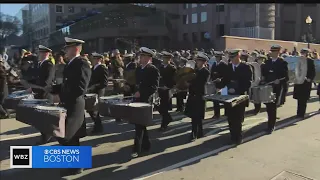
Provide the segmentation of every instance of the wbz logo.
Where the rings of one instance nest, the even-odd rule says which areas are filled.
[[[10,146],[10,168],[32,168],[32,146]]]

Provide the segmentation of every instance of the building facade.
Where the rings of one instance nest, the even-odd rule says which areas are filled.
[[[211,47],[218,48],[221,41],[221,36],[227,35],[257,38],[274,39],[275,27],[275,4],[195,4],[176,4],[178,7],[178,11],[181,18],[181,21],[177,23],[178,27],[179,40],[182,46],[189,48],[201,47],[206,48]]]
[[[53,32],[60,28],[61,28],[64,19],[66,19],[70,16],[77,13],[86,13],[86,11],[103,6],[105,4],[29,4],[29,8],[31,16],[31,23],[32,28],[31,32],[32,40],[32,44],[33,48],[37,47],[40,43],[46,46],[49,46],[49,35]]]
[[[174,47],[174,42],[177,42],[177,36],[170,20],[173,19],[171,14],[158,9],[143,5],[121,4],[112,4],[99,9],[99,14],[85,19],[65,27],[51,34],[49,44],[54,49],[60,49],[64,42],[62,37],[69,36],[85,40],[86,42],[84,46],[85,51],[95,51],[102,52],[110,50],[114,48],[125,49],[129,50],[142,45],[154,48]],[[179,15],[175,18],[178,19]]]
[[[277,4],[276,28],[276,39],[282,40],[297,41],[305,41],[305,36],[310,29],[311,29],[311,33],[313,37],[317,40],[317,43],[320,43],[320,8],[320,4]],[[308,15],[312,18],[311,27],[309,30],[308,26],[305,21]]]

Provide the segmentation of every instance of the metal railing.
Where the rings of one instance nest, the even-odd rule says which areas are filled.
[[[252,38],[269,39],[274,39],[274,29],[270,28],[264,28],[256,26],[257,27],[253,27],[235,28],[231,28],[230,31],[230,35],[232,36],[247,37]]]

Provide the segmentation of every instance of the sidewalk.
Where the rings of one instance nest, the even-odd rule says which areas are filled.
[[[268,135],[261,137],[257,140],[247,142],[235,148],[222,152],[215,156],[212,156],[182,167],[153,176],[147,179],[154,180],[174,180],[178,179],[189,180],[271,180],[303,180],[320,179],[320,116],[319,114],[312,117],[286,127],[279,131],[275,131],[272,135]],[[288,172],[281,172],[283,171],[290,171]]]

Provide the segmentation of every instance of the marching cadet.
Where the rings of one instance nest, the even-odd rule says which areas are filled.
[[[84,110],[85,106],[85,101],[84,96],[87,90],[89,83],[91,74],[91,70],[87,60],[86,60],[80,56],[82,49],[82,44],[84,44],[84,41],[77,39],[73,39],[66,37],[65,38],[66,45],[65,46],[66,56],[69,61],[65,68],[64,74],[64,78],[63,83],[58,85],[48,86],[45,88],[47,92],[51,92],[54,94],[59,94],[60,96],[61,103],[66,110],[67,110],[67,114],[65,122],[65,138],[57,138],[58,142],[62,145],[67,146],[80,146],[80,138],[86,137],[86,126]],[[73,175],[81,173],[84,170],[80,168],[71,168],[62,170],[60,176],[66,176]]]
[[[234,49],[229,52],[229,57],[231,62],[228,66],[228,75],[226,84],[228,88],[228,95],[245,95],[249,90],[251,86],[252,78],[252,71],[249,65],[244,62],[240,61],[241,53],[241,49]],[[227,104],[225,104],[230,132],[231,137],[231,141],[237,145],[242,144],[242,122],[244,121],[245,107],[249,103],[245,101],[233,107]]]
[[[272,66],[276,68],[279,68],[283,71],[280,71],[282,76],[275,79],[273,80],[276,80],[275,84],[277,84],[276,90],[280,92],[276,95],[276,105],[279,107],[284,103],[285,99],[283,96],[286,96],[286,85],[289,79],[288,70],[288,65],[286,61],[282,58],[280,56],[281,52],[280,52],[282,47],[279,45],[273,45],[270,50],[270,59],[272,60],[272,64],[269,62],[268,66],[269,68],[271,64]],[[277,71],[271,69],[272,72],[270,73],[273,73],[273,71]]]
[[[315,78],[315,66],[314,62],[310,57],[310,50],[307,48],[303,48],[300,52],[302,57],[302,61],[305,61],[307,69],[303,69],[307,71],[306,76],[303,81],[295,83],[294,88],[293,98],[298,100],[297,101],[297,117],[300,118],[304,118],[306,111],[307,105],[307,101],[309,100],[312,87],[312,83],[314,78]]]
[[[159,82],[160,76],[159,70],[152,64],[152,58],[156,54],[150,49],[145,47],[141,47],[139,55],[140,65],[141,65],[137,70],[136,81],[137,87],[137,91],[134,95],[138,102],[153,103],[153,96],[156,92],[159,86]],[[135,133],[134,146],[132,156],[134,158],[139,156],[142,151],[149,151],[151,145],[146,126],[135,124]]]
[[[205,66],[206,62],[210,59],[205,55],[206,54],[199,52],[195,58],[196,62],[196,76],[189,84],[188,82],[189,88],[189,95],[187,101],[185,112],[186,115],[191,118],[192,122],[192,130],[190,139],[192,143],[192,141],[194,141],[199,138],[203,137],[203,130],[202,121],[204,118],[205,112],[205,108],[206,104],[204,99],[203,98],[205,91],[205,85],[207,82],[210,76],[210,72]]]
[[[216,61],[216,63],[213,63],[212,67],[211,68],[211,80],[214,81],[217,89],[221,89],[225,87],[226,85],[226,80],[228,69],[228,65],[226,62],[222,61],[223,52],[217,51],[215,51],[214,54]],[[219,119],[220,117],[220,103],[218,102],[214,102],[214,114],[213,119]]]
[[[98,98],[105,95],[105,90],[108,85],[108,71],[105,65],[103,63],[102,65],[103,59],[103,55],[96,53],[92,53],[92,66],[93,64],[91,76],[88,89],[87,92],[89,93],[93,93],[98,94]],[[99,112],[96,110],[92,111],[88,111],[89,114],[94,122],[94,127],[92,131],[93,134],[99,133],[103,133],[103,128],[100,117]]]
[[[259,54],[255,60],[260,66],[261,71],[262,73],[265,65],[265,61],[269,58],[265,55]],[[255,109],[254,110],[254,114],[258,114],[260,112],[261,108],[261,104],[259,103],[260,104],[255,103],[254,105]]]
[[[53,97],[50,93],[46,92],[42,89],[38,88],[37,86],[43,87],[50,86],[53,84],[55,77],[55,69],[53,64],[51,60],[50,62],[49,56],[52,51],[52,50],[42,45],[39,45],[38,51],[38,59],[39,61],[37,65],[37,74],[35,79],[28,81],[29,86],[31,86],[32,90],[35,94],[35,96],[34,94],[35,99],[48,99],[51,104],[53,101]],[[47,135],[41,132],[41,140],[35,144],[39,145],[48,143],[51,140],[52,136]]]
[[[167,129],[168,125],[172,120],[172,118],[169,112],[172,106],[172,97],[170,93],[170,89],[172,89],[175,83],[174,80],[176,70],[175,66],[170,63],[173,57],[175,56],[170,53],[163,50],[162,54],[163,64],[159,69],[161,78],[160,77],[160,82],[158,91],[160,99],[159,113],[162,115],[162,121],[160,129],[160,131],[164,131]]]
[[[288,76],[288,67],[286,63],[279,57],[280,53],[281,47],[280,45],[273,45],[270,50],[270,59],[268,59],[265,63],[264,67],[261,72],[262,76],[261,80],[264,81],[261,83],[272,83],[273,91],[276,97],[275,96],[275,101],[270,103],[266,103],[266,107],[268,116],[268,126],[267,131],[270,135],[274,130],[277,117],[277,105],[281,96],[283,90],[282,89],[281,82],[285,81],[285,78],[289,77]]]

